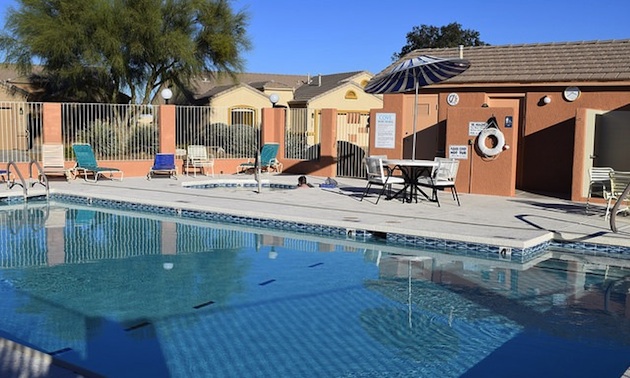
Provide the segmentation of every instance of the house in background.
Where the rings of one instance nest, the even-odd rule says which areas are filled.
[[[630,171],[630,153],[626,145],[630,137],[630,40],[621,40],[424,49],[415,50],[402,59],[425,55],[447,58],[463,58],[470,61],[471,67],[462,74],[440,83],[421,88],[418,105],[416,158],[431,159],[436,156],[451,156],[460,159],[457,187],[460,192],[514,196],[517,190],[550,194],[582,201],[588,192],[588,169],[593,166],[608,166],[620,171]],[[382,108],[373,110],[372,114],[387,112],[396,114],[397,145],[394,149],[370,149],[370,154],[411,157],[412,123],[414,95],[410,94],[385,94]],[[509,148],[491,158],[483,157],[478,148],[478,127],[492,117],[496,118]]]
[[[338,120],[335,131],[337,136],[338,149],[337,158],[339,163],[338,175],[363,177],[363,169],[361,162],[369,147],[368,121],[370,109],[382,107],[382,95],[367,94],[362,90],[373,75],[365,70],[352,72],[312,76],[260,74],[245,73],[237,75],[235,80],[228,78],[202,77],[192,83],[190,88],[182,93],[175,93],[170,104],[210,106],[212,122],[220,122],[229,125],[239,125],[259,126],[262,121],[261,115],[264,108],[275,107],[285,108],[284,123],[286,148],[281,149],[282,155],[287,158],[302,160],[317,160],[319,156],[321,137],[322,133],[328,132],[321,122],[321,109],[336,109]],[[200,122],[198,128],[204,128],[204,123]]]
[[[0,65],[0,102],[4,102],[0,108],[0,160],[5,161],[13,160],[16,161],[26,161],[30,158],[27,153],[32,142],[33,134],[31,125],[32,117],[39,117],[39,112],[33,111],[32,106],[26,106],[25,102],[34,101],[43,93],[42,89],[32,84],[28,77],[20,75],[10,66]]]
[[[254,124],[260,124],[260,110],[267,107],[304,108],[319,110],[326,108],[342,109],[348,111],[368,111],[373,107],[382,105],[382,97],[363,93],[363,88],[373,75],[366,71],[353,72],[313,76],[245,73],[239,74],[234,78],[211,75],[201,77],[193,81],[190,86],[182,93],[175,93],[169,103],[179,105],[194,105],[209,106],[213,108],[224,108],[228,114],[223,118],[227,120],[236,118],[230,113],[238,113],[249,112]],[[154,103],[164,102],[157,95]],[[272,103],[273,96],[278,96],[276,101]]]
[[[369,142],[368,133],[368,124],[369,110],[382,106],[382,96],[364,93],[363,89],[374,75],[366,71],[351,72],[328,75],[319,75],[312,77],[303,85],[296,89],[292,100],[287,103],[291,109],[309,109],[305,115],[310,122],[290,122],[295,127],[289,130],[295,133],[306,133],[308,146],[319,145],[321,132],[326,132],[322,129],[319,117],[322,109],[337,109],[339,119],[337,127],[342,129],[338,133],[338,141],[345,141],[367,151]],[[294,125],[300,125],[307,128],[303,130]]]

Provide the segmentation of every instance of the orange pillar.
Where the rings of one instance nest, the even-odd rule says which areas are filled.
[[[396,159],[404,158],[403,144],[404,138],[407,137],[404,125],[412,121],[406,119],[408,106],[405,96],[397,95],[384,95],[383,109],[372,109],[370,113],[370,121],[369,125],[370,129],[370,149],[367,155],[385,155],[389,158]],[[395,133],[394,137],[395,143],[393,148],[380,148],[376,147],[375,139],[377,132],[377,124],[378,114],[395,114]]]
[[[262,111],[261,138],[261,143],[280,143],[282,149],[283,147],[285,119],[286,108],[263,108]]]
[[[285,148],[284,138],[285,132],[285,123],[287,108],[263,108],[262,111],[261,136],[261,144],[270,143],[279,143],[279,149],[276,157],[280,163],[284,164]]]
[[[577,109],[575,121],[573,167],[572,174],[571,197],[572,201],[585,201],[585,196],[583,192],[585,165],[585,160],[586,148],[585,150],[587,129],[586,121],[588,118],[586,109]]]
[[[44,103],[42,111],[43,143],[51,143],[58,144],[63,142],[62,137],[62,128],[61,103]]]
[[[159,122],[159,150],[163,153],[174,153],[176,148],[175,141],[176,109],[175,105],[160,105],[158,110]]]
[[[321,129],[322,131],[320,137],[320,161],[323,163],[318,173],[320,176],[335,177],[337,170],[337,109],[321,109]]]

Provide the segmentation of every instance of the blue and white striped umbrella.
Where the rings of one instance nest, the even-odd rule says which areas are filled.
[[[387,73],[373,77],[363,90],[367,93],[381,94],[392,93],[403,93],[415,90],[415,97],[413,119],[413,132],[412,159],[416,158],[416,130],[418,90],[421,87],[441,82],[458,75],[467,70],[470,66],[470,61],[463,59],[441,58],[423,55],[405,60],[395,66]]]
[[[458,75],[467,70],[470,66],[470,61],[463,59],[458,59],[442,58],[423,55],[405,60],[395,66],[387,73],[373,78],[367,85],[364,90],[367,93],[383,94],[388,93],[402,93],[416,90],[417,88],[441,82]]]

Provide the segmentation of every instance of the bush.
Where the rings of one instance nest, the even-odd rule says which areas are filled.
[[[248,125],[239,124],[230,126],[224,123],[213,123],[201,130],[193,144],[198,144],[208,146],[219,147],[226,151],[227,156],[234,158],[248,158],[255,157],[258,147],[259,133],[259,129]]]
[[[120,138],[115,126],[97,119],[90,125],[87,128],[80,131],[77,136],[77,140],[82,142],[91,144],[98,158],[114,158],[121,154],[123,150]]]
[[[155,126],[147,126],[139,125],[132,128],[131,132],[127,141],[127,152],[138,157],[154,156],[159,151],[159,145],[157,135],[157,130]]]

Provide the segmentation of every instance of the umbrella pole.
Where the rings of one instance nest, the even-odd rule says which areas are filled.
[[[412,160],[415,160],[416,156],[416,130],[417,110],[417,106],[419,87],[418,81],[416,79],[415,86],[414,108],[413,115],[413,135],[412,139],[413,143],[412,148]]]

